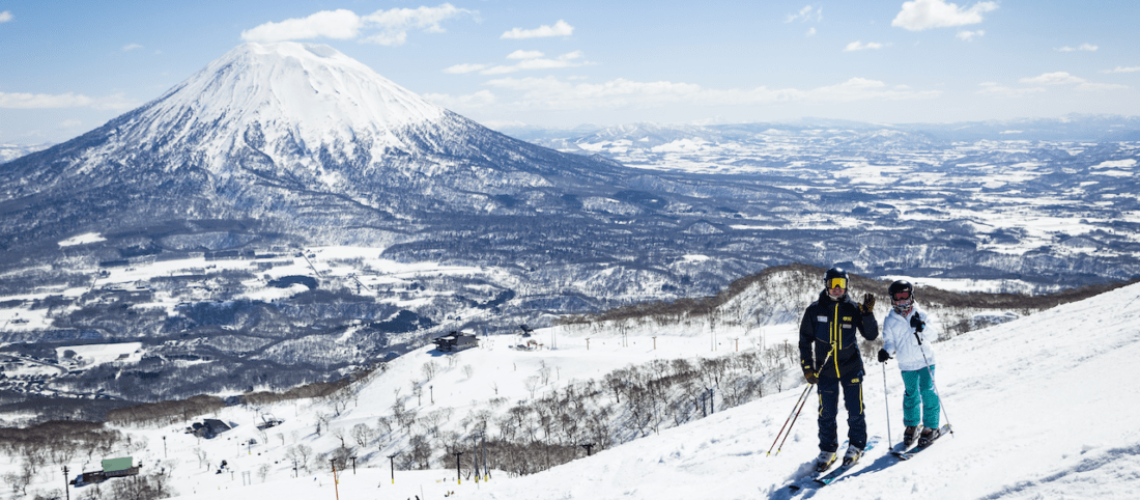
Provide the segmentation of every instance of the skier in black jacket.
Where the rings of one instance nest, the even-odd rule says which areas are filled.
[[[835,460],[838,447],[837,431],[838,401],[841,386],[848,415],[848,434],[849,446],[844,457],[844,465],[854,464],[860,458],[867,441],[867,435],[861,386],[864,372],[856,334],[856,330],[868,340],[875,340],[879,334],[878,324],[873,314],[874,296],[868,293],[863,295],[863,304],[858,304],[848,296],[848,273],[840,268],[832,268],[825,273],[825,288],[818,299],[807,308],[801,321],[799,345],[801,364],[806,380],[812,384],[818,383],[819,398],[819,447],[821,452],[815,463],[817,471],[827,470]]]

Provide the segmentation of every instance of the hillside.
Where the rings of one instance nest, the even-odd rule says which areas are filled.
[[[490,449],[493,479],[488,484],[467,476],[457,485],[448,443],[469,451],[482,421],[492,422],[485,433],[490,440],[503,437],[506,412],[517,403],[535,404],[634,365],[683,359],[700,366],[701,360],[732,359],[739,334],[741,351],[758,351],[761,335],[744,331],[694,334],[681,327],[651,336],[605,329],[580,334],[557,328],[538,330],[532,339],[545,345],[536,351],[510,348],[524,339],[509,336],[489,337],[480,348],[449,356],[423,348],[395,360],[340,397],[222,408],[211,414],[237,426],[213,439],[200,440],[181,432],[189,423],[115,427],[130,438],[90,456],[135,455],[147,475],[167,470],[165,486],[184,498],[236,499],[256,495],[287,500],[333,496],[327,462],[342,445],[356,458],[357,473],[342,476],[338,492],[345,497],[437,498],[451,490],[466,498],[522,499],[547,498],[791,498],[785,487],[816,454],[814,421],[801,419],[779,457],[764,456],[802,387],[797,372],[779,377],[783,391],[734,406],[725,387],[715,393],[709,416],[694,415],[686,422],[632,429],[628,407],[611,421],[631,430],[587,456],[576,446],[597,437],[583,432],[577,440],[565,437],[566,421],[545,428],[541,413],[526,413],[519,429],[533,442],[545,443],[550,454],[575,448],[579,459],[546,471],[520,476],[494,466],[508,463],[501,450]],[[1137,326],[1140,285],[1135,284],[936,343],[939,390],[955,434],[909,463],[897,464],[884,454],[885,445],[869,453],[849,478],[823,490],[800,493],[814,498],[1053,498],[1068,497],[1129,498],[1140,475],[1140,428],[1114,416],[1138,414],[1140,388],[1113,382],[1126,378],[1129,360],[1140,354],[1140,331]],[[895,442],[901,434],[901,382],[893,361],[884,368],[894,436],[888,436],[883,389],[884,367],[870,362],[865,395],[870,433]],[[54,456],[42,459],[27,492],[48,492],[62,483]],[[400,466],[423,440],[435,450],[427,462],[431,470],[414,472]],[[261,434],[255,427],[260,411],[286,421]],[[73,453],[69,460],[73,471],[93,468],[85,453]],[[6,475],[17,474],[28,458],[16,457],[0,469]],[[299,479],[293,479],[292,458],[308,448]],[[396,484],[390,482],[387,456],[397,452]],[[72,490],[73,499],[92,495],[93,486]],[[221,459],[227,459],[232,474],[215,474]],[[393,405],[402,406],[407,432],[393,413]],[[358,439],[359,424],[364,424],[375,433]],[[768,343],[779,344],[780,330],[773,328]],[[469,473],[471,451],[460,458]],[[393,430],[380,433],[383,418]],[[118,478],[99,488],[108,493]],[[243,471],[252,485],[242,487]]]

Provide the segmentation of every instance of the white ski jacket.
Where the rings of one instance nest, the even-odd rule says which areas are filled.
[[[887,352],[898,360],[900,371],[913,371],[922,369],[928,365],[935,365],[935,359],[931,344],[937,337],[937,325],[932,322],[933,318],[919,308],[919,304],[915,303],[909,315],[903,316],[892,309],[885,319],[883,328],[884,348]],[[926,323],[923,332],[917,334],[922,338],[921,349],[915,335],[915,330],[910,323],[912,317],[917,314]]]

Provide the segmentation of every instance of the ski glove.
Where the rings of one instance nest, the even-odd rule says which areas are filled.
[[[890,354],[884,349],[880,349],[878,352],[878,360],[880,363],[884,363],[891,358]]]
[[[861,311],[863,315],[867,315],[872,313],[876,301],[874,295],[869,293],[865,293],[863,297],[863,302],[861,306]]]
[[[921,319],[917,313],[910,319],[910,324],[915,330],[915,331],[920,333],[923,332],[925,326],[925,322]]]
[[[818,377],[814,370],[808,369],[804,369],[804,376],[807,382],[814,385],[818,382]]]

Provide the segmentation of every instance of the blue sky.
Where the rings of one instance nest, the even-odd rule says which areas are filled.
[[[397,83],[452,110],[494,127],[515,126],[566,127],[647,122],[708,124],[790,120],[811,117],[894,123],[943,122],[1059,116],[1072,113],[1140,115],[1140,2],[1086,0],[1081,2],[1001,1],[959,2],[940,0],[837,2],[772,1],[640,2],[592,1],[478,1],[424,2],[351,0],[341,2],[273,0],[171,2],[0,1],[0,143],[62,142],[156,97],[237,45],[250,41],[292,40],[328,44]]]

